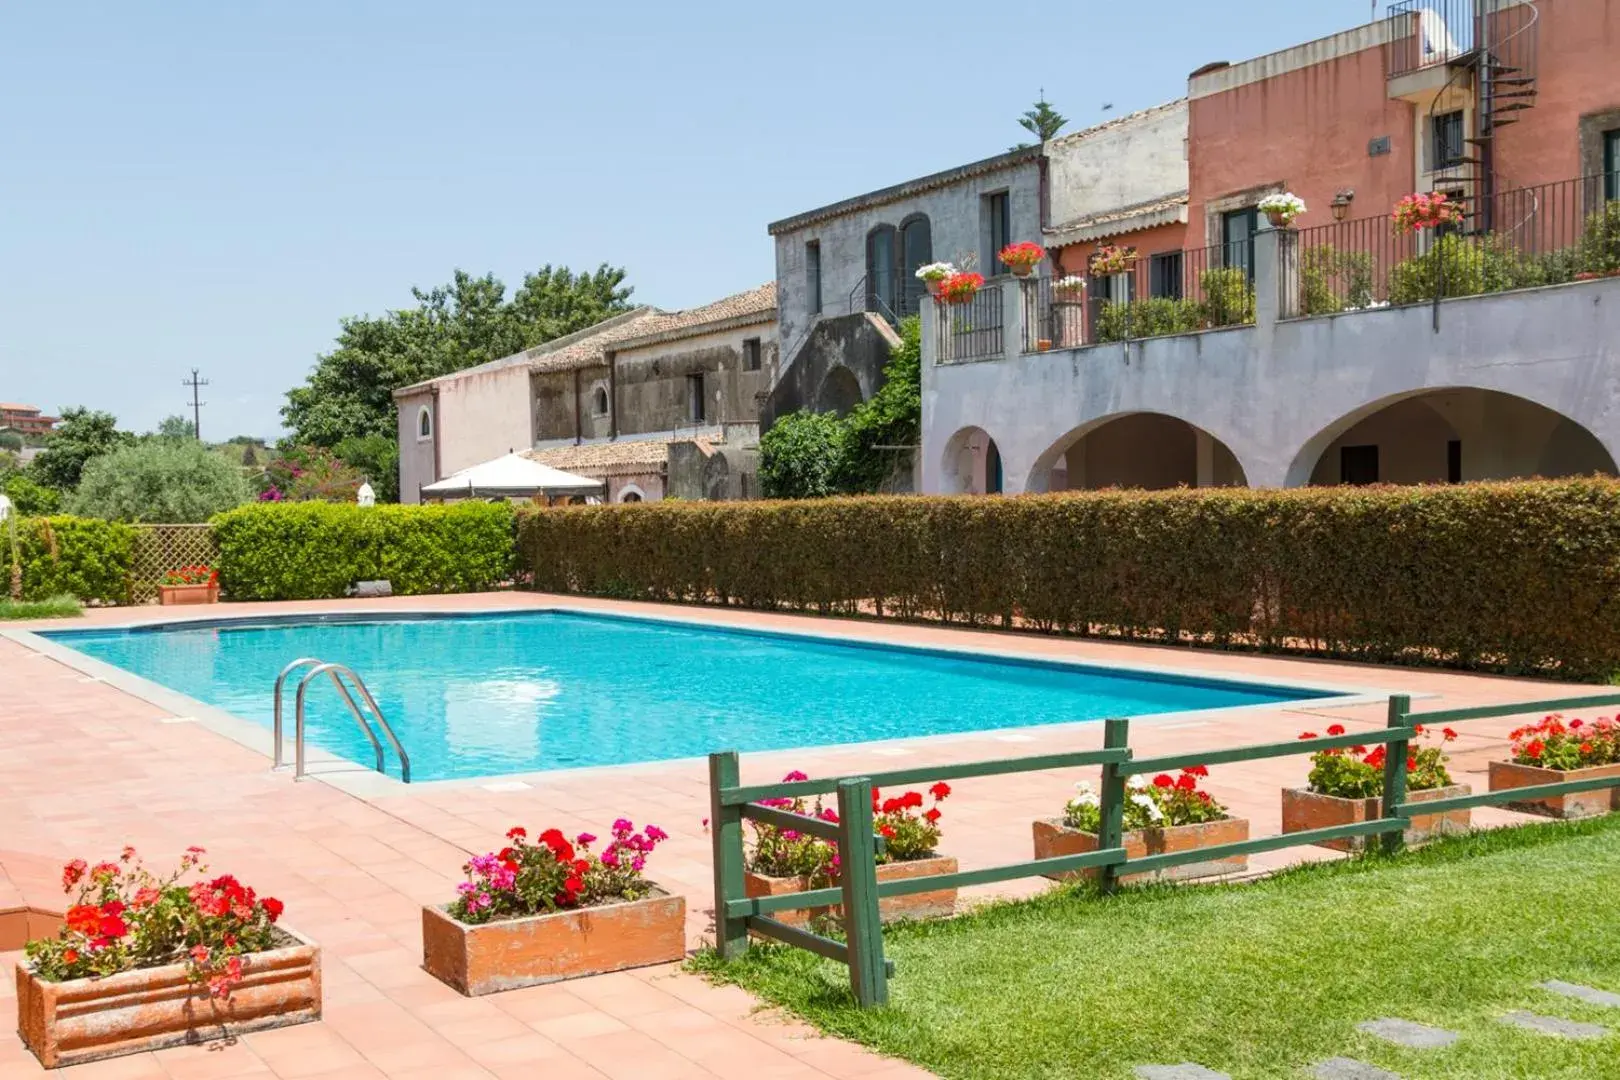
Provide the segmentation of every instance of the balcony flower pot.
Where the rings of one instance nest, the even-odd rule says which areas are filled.
[[[1052,343],[1051,339],[1041,338],[1036,341],[1037,352],[1042,352],[1049,351],[1052,347]]]
[[[1374,820],[1383,816],[1382,798],[1343,798],[1302,789],[1283,789],[1281,794],[1282,832],[1289,833]],[[1438,814],[1414,815],[1403,835],[1407,845],[1415,845],[1439,835],[1468,830],[1471,818],[1470,810],[1462,809]],[[1417,803],[1471,794],[1471,788],[1463,783],[1448,786],[1408,792],[1408,800]],[[1316,845],[1346,852],[1365,851],[1369,837],[1352,837],[1320,842]]]
[[[781,895],[808,891],[810,887],[808,877],[804,875],[786,876],[773,876],[753,871],[744,871],[745,897],[755,898]],[[809,921],[810,909],[779,910],[769,916],[787,925],[803,926]]]
[[[47,1069],[319,1020],[322,1000],[319,950],[311,941],[281,928],[283,946],[245,956],[242,977],[227,997],[211,997],[205,985],[192,980],[185,963],[127,971],[104,977],[54,981],[41,979],[28,964],[17,965],[18,1030],[23,1042]]]
[[[679,960],[685,956],[685,899],[654,887],[651,895],[638,899],[476,924],[463,923],[441,906],[424,906],[422,916],[424,969],[464,995],[473,996]]]
[[[1491,761],[1488,766],[1489,790],[1494,792],[1523,787],[1608,777],[1620,778],[1620,763],[1615,763],[1568,770],[1559,770],[1507,761]],[[1534,800],[1504,804],[1507,808],[1527,813],[1566,819],[1598,816],[1620,808],[1620,787],[1571,793]]]
[[[164,606],[179,605],[213,604],[218,602],[219,590],[217,583],[199,584],[159,585],[158,589],[160,604]]]
[[[1123,833],[1123,843],[1129,860],[1248,840],[1250,834],[1249,821],[1241,818],[1226,818],[1219,820],[1194,824],[1133,830]],[[1034,858],[1041,859],[1092,852],[1098,849],[1097,834],[1068,827],[1060,817],[1033,822]],[[1248,864],[1247,856],[1239,855],[1179,865],[1156,872],[1123,875],[1120,882],[1130,884],[1154,880],[1183,881],[1245,872]],[[1070,880],[1078,877],[1095,878],[1100,871],[1093,869],[1045,874],[1052,880]]]

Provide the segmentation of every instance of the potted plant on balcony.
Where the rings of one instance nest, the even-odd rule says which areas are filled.
[[[1300,197],[1288,192],[1267,196],[1257,204],[1257,209],[1266,216],[1271,225],[1276,228],[1289,228],[1297,217],[1306,211],[1306,204]]]
[[[999,261],[1016,277],[1028,277],[1039,263],[1045,259],[1046,251],[1040,244],[1023,241],[1008,244],[998,254]]]
[[[649,854],[668,836],[653,824],[638,831],[632,822],[621,818],[613,823],[611,838],[598,854],[590,849],[598,838],[583,832],[570,841],[556,828],[546,830],[532,843],[521,826],[508,831],[506,847],[469,860],[455,902],[422,908],[424,969],[445,983],[470,996],[682,959],[685,951],[685,901],[645,879],[643,872]]]
[[[1521,727],[1512,733],[1512,752],[1509,760],[1489,762],[1489,786],[1492,791],[1602,777],[1614,777],[1620,785],[1620,724],[1607,716],[1590,722],[1577,718],[1566,721],[1556,713],[1536,724]],[[1506,806],[1523,812],[1562,818],[1595,816],[1620,808],[1620,787],[1554,796]]]
[[[944,282],[957,272],[955,266],[948,262],[933,262],[919,267],[915,274],[916,278],[923,281],[930,295],[938,297]]]
[[[1125,832],[1122,840],[1129,859],[1243,841],[1249,838],[1249,821],[1234,817],[1197,783],[1209,773],[1202,765],[1183,769],[1178,776],[1161,774],[1150,779],[1139,775],[1129,778],[1123,815]],[[1101,812],[1099,795],[1089,782],[1082,782],[1062,817],[1033,822],[1034,854],[1039,859],[1097,851]],[[1130,883],[1151,879],[1185,880],[1243,872],[1247,867],[1247,856],[1240,855],[1179,865],[1153,874],[1126,874],[1120,881]],[[1045,875],[1056,880],[1097,876],[1097,869],[1076,872],[1059,872]]]
[[[198,564],[169,571],[163,577],[158,588],[161,605],[184,605],[217,603],[219,594],[218,572],[206,564]]]
[[[970,303],[984,285],[983,276],[976,272],[969,271],[953,273],[940,284],[939,297],[949,304],[960,305]]]
[[[1068,275],[1053,282],[1052,288],[1054,302],[1069,304],[1083,303],[1086,296],[1087,283],[1085,278],[1077,275]]]
[[[1464,218],[1464,208],[1460,203],[1454,202],[1443,192],[1409,194],[1397,202],[1392,217],[1397,231],[1403,234],[1461,223]]]
[[[126,847],[118,859],[93,865],[76,859],[63,869],[64,892],[77,894],[57,937],[29,941],[17,973],[19,1035],[46,1069],[315,1020],[321,1016],[320,951],[309,941],[277,924],[284,906],[272,897],[261,897],[229,874],[208,879],[201,848],[189,848],[176,871],[161,879],[146,869],[134,849]],[[192,873],[198,879],[188,885],[181,880]]]
[[[1138,258],[1138,252],[1134,246],[1104,245],[1091,256],[1088,267],[1092,277],[1104,277],[1128,272],[1133,268]]]
[[[1310,756],[1312,767],[1306,788],[1282,790],[1282,830],[1288,833],[1372,820],[1383,817],[1382,795],[1387,747],[1381,743],[1369,751],[1365,746],[1317,751]],[[1448,758],[1440,745],[1410,746],[1406,767],[1407,799],[1415,803],[1470,794],[1470,786],[1454,783],[1446,767]],[[1403,836],[1407,844],[1415,844],[1442,833],[1465,831],[1470,824],[1470,811],[1466,809],[1412,816]],[[1318,845],[1344,851],[1358,851],[1366,848],[1366,837],[1322,841]],[[1336,723],[1326,729],[1329,736],[1344,735],[1345,727]],[[1457,734],[1448,727],[1442,731],[1442,742],[1454,741]],[[1301,741],[1318,738],[1315,731],[1300,734]],[[1421,736],[1425,731],[1419,724],[1416,729]]]
[[[956,873],[960,865],[955,857],[937,854],[942,835],[940,804],[952,794],[949,785],[940,781],[928,788],[926,801],[923,792],[908,791],[896,796],[885,796],[873,789],[874,830],[885,840],[885,850],[877,858],[876,878],[880,882]],[[879,912],[882,922],[943,917],[953,914],[958,890],[952,887],[924,892],[879,898]],[[810,874],[810,887],[819,888],[836,885],[840,879],[840,859],[835,852],[826,865]],[[841,906],[829,910],[834,919],[841,918]],[[812,912],[812,920],[825,913],[819,910]]]
[[[828,866],[834,857],[834,845],[810,835],[750,820],[751,839],[745,845],[745,895],[752,898],[807,891],[811,877]],[[832,822],[837,820],[836,812],[824,807],[821,800],[777,798],[762,800],[763,805]],[[775,912],[774,918],[790,925],[802,925],[808,920],[809,909]],[[806,773],[795,770],[782,777],[784,784],[808,780]]]

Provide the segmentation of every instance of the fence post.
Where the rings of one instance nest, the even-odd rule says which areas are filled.
[[[1108,763],[1103,765],[1099,799],[1100,821],[1097,844],[1099,849],[1117,848],[1123,846],[1123,813],[1126,788],[1126,780],[1122,764]],[[1105,719],[1103,746],[1106,750],[1127,748],[1129,735],[1129,720],[1122,718]],[[1102,892],[1107,895],[1117,889],[1120,874],[1117,863],[1099,868],[1099,885]]]
[[[1404,737],[1386,744],[1386,753],[1382,801],[1382,817],[1386,820],[1399,816],[1393,809],[1405,801],[1407,792],[1407,761],[1410,743]],[[1408,695],[1392,695],[1388,702],[1387,728],[1406,727],[1410,699]],[[1404,846],[1404,825],[1403,828],[1382,834],[1380,838],[1381,848],[1385,854],[1397,853]]]
[[[721,789],[738,786],[740,775],[738,754],[734,751],[712,753],[709,757],[709,772],[711,812],[710,819],[714,884],[714,916],[717,951],[723,960],[739,958],[748,946],[746,920],[726,916],[726,901],[743,897],[745,891],[743,858],[742,807],[722,805]]]
[[[888,999],[887,976],[878,903],[871,781],[865,777],[839,780],[838,791],[840,873],[843,895],[842,902],[851,986],[860,1007],[865,1008],[886,1004]]]

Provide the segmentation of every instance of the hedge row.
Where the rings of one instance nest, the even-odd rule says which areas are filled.
[[[341,597],[355,581],[389,580],[395,595],[484,591],[510,579],[514,569],[514,518],[510,505],[468,502],[442,506],[391,505],[362,508],[353,504],[310,503],[245,505],[213,519],[222,594],[232,600],[308,599]]]
[[[69,593],[83,600],[110,603],[127,603],[130,560],[136,530],[127,525],[95,519],[58,516],[20,519],[17,526],[18,555],[22,571],[22,592],[24,600],[40,600]],[[11,561],[4,532],[0,530],[0,564],[9,569]]]
[[[1371,661],[1433,663],[1465,668],[1605,679],[1620,669],[1620,482],[1592,479],[1429,487],[1080,493],[1014,498],[883,497],[774,503],[672,503],[520,511],[519,549],[538,589],[642,599],[941,620],[971,624],[1309,652]]]

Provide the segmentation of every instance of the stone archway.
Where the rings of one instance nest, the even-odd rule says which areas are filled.
[[[1470,387],[1415,390],[1375,401],[1336,420],[1306,442],[1289,466],[1288,486],[1364,483],[1419,484],[1536,477],[1553,478],[1599,473],[1617,475],[1615,458],[1592,432],[1566,416],[1536,402],[1504,392]]]
[[[1049,446],[1037,460],[1026,486],[1027,491],[1093,490],[1112,487],[1157,490],[1179,487],[1248,486],[1247,476],[1241,462],[1223,441],[1184,420],[1164,413],[1138,412],[1111,415],[1072,429]]]
[[[959,431],[946,442],[941,463],[943,487],[942,492],[946,494],[998,494],[1003,490],[1004,480],[1000,451],[994,439],[983,428],[969,427]]]
[[[846,416],[864,400],[858,379],[850,368],[841,364],[832,367],[822,379],[815,398],[815,412],[830,412],[842,417]]]

